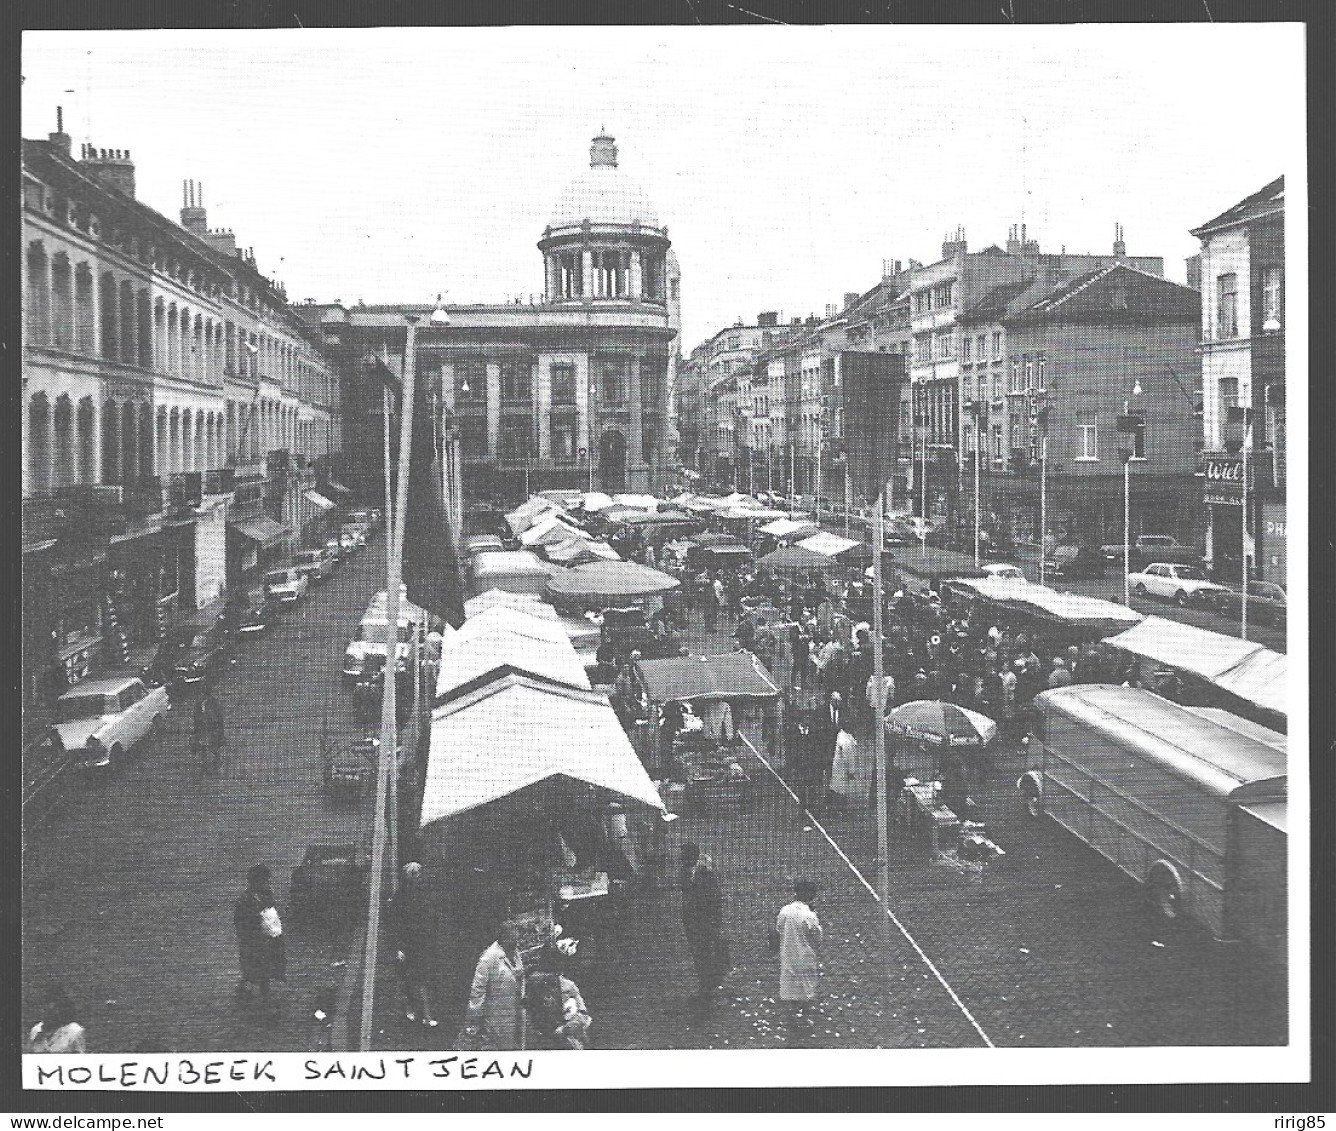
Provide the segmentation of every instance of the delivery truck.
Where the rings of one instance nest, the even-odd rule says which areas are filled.
[[[1140,688],[1080,683],[1036,695],[1037,729],[1028,741],[1026,769],[1016,782],[1021,801],[1034,819],[1046,814],[1145,887],[1154,909],[1167,920],[1194,919],[1219,940],[1246,940],[1279,963],[1285,961],[1287,912],[1286,737],[1219,710],[1186,708]]]

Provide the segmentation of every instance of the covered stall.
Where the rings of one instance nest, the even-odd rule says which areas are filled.
[[[1171,698],[1201,706],[1220,706],[1244,715],[1263,725],[1284,731],[1287,725],[1287,658],[1258,644],[1154,616],[1147,616],[1139,625],[1104,640],[1107,645],[1136,660],[1144,686],[1160,688],[1162,694],[1167,694],[1163,673],[1156,669],[1170,669],[1183,684]]]
[[[504,516],[514,534],[518,535],[527,530],[548,512],[563,512],[561,507],[547,499],[535,496]]]
[[[946,596],[964,600],[967,604],[985,604],[990,614],[995,610],[1004,613],[1012,621],[1022,621],[1025,627],[1041,629],[1046,640],[1056,645],[1079,644],[1099,639],[1137,623],[1142,619],[1140,614],[1126,606],[1105,600],[1058,591],[1022,580],[1003,578],[959,578],[945,582]]]
[[[563,513],[553,512],[543,516],[519,536],[521,545],[526,548],[533,548],[542,545],[554,544],[574,538],[584,538],[585,532]]]
[[[872,551],[870,546],[857,540],[843,537],[826,531],[821,531],[797,542],[798,546],[832,558],[841,564],[850,567],[861,567],[871,562]]]
[[[704,569],[713,573],[719,570],[745,568],[753,559],[753,553],[748,547],[729,534],[717,532],[705,532],[694,535],[687,540],[692,546],[687,552],[687,565],[694,570]]]
[[[575,489],[549,489],[538,492],[538,497],[543,498],[555,503],[560,507],[567,508],[577,504],[581,501],[584,493]]]
[[[581,494],[578,506],[585,514],[594,514],[614,504],[611,496],[605,493],[596,491],[589,491]]]
[[[819,525],[809,520],[781,517],[767,523],[760,527],[760,532],[772,538],[781,545],[794,543],[821,532]]]
[[[485,553],[474,558],[471,567],[471,587],[475,594],[483,593],[490,589],[501,589],[516,593],[538,596],[542,594],[551,574],[533,552],[520,550]]]
[[[548,582],[547,593],[554,601],[590,606],[618,604],[644,599],[658,598],[679,586],[678,580],[656,569],[632,562],[601,561],[574,567]]]
[[[806,574],[813,571],[828,572],[842,568],[833,558],[798,546],[789,546],[773,551],[759,559],[758,564],[775,573],[789,576]]]
[[[461,631],[448,640],[442,651],[435,692],[435,703],[439,705],[486,679],[514,672],[520,672],[563,685],[588,690],[590,686],[585,670],[564,631],[556,624],[524,616],[511,610],[494,610],[527,621],[527,625],[489,615],[466,623]],[[485,620],[489,622],[481,628],[474,628]]]
[[[600,560],[621,560],[616,551],[606,543],[581,537],[573,537],[564,541],[544,546],[548,560],[567,567],[574,566]]]
[[[699,808],[718,796],[745,799],[750,781],[732,745],[739,726],[754,726],[764,734],[778,736],[781,724],[776,712],[782,693],[770,674],[751,652],[742,651],[716,656],[695,656],[639,660],[635,666],[636,683],[650,706],[650,721],[657,736],[650,763],[656,777],[671,782],[669,796],[681,798],[686,807]]]
[[[580,939],[578,959],[599,946],[605,922],[624,888],[660,878],[666,855],[661,800],[603,695],[511,672],[466,691],[434,708],[423,773],[416,849],[434,888],[431,893],[438,959],[446,984],[462,994],[476,957],[493,939],[502,918],[514,919],[528,938],[542,938],[546,924],[562,924],[564,937]]]
[[[531,594],[516,593],[506,590],[493,588],[465,601],[465,617],[471,619],[490,609],[499,607],[515,609],[531,616],[551,620],[557,620],[557,612],[551,604]]]
[[[679,504],[685,509],[695,514],[707,517],[716,513],[728,505],[727,501],[723,497],[699,495],[692,495],[689,499]]]

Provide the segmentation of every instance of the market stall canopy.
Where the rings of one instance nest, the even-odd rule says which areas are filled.
[[[550,573],[531,551],[521,550],[517,551],[495,551],[477,556],[473,560],[471,569],[474,586],[478,591],[484,592],[490,588],[500,588],[537,595]]]
[[[552,606],[534,600],[535,607],[551,612],[551,616],[541,615],[526,609],[496,605],[468,619],[446,643],[445,647],[450,648],[487,634],[502,631],[533,639],[559,643],[568,639],[568,634],[558,619]]]
[[[616,551],[605,542],[589,540],[582,538],[573,538],[546,546],[546,553],[549,560],[565,566],[571,566],[598,560],[621,560]]]
[[[1251,655],[1264,650],[1261,645],[1152,615],[1148,616],[1137,625],[1119,634],[1106,638],[1105,643],[1134,655],[1185,671],[1213,682]]]
[[[761,532],[776,538],[785,538],[792,539],[816,534],[820,531],[820,527],[811,521],[795,519],[784,517],[775,520],[761,527]]]
[[[555,503],[564,508],[579,503],[583,495],[581,491],[574,489],[549,489],[538,492],[538,497],[543,498]]]
[[[758,565],[764,566],[773,572],[788,573],[801,573],[813,570],[827,570],[838,564],[831,558],[799,546],[789,546],[775,550],[759,559]]]
[[[711,657],[678,657],[637,661],[636,668],[651,700],[658,702],[744,698],[777,698],[780,693],[779,688],[759,660],[751,652],[742,651]]]
[[[227,521],[228,526],[262,547],[267,547],[278,543],[289,537],[291,533],[288,529],[267,516],[258,516],[249,518]]]
[[[1243,659],[1216,680],[1218,686],[1240,699],[1245,700],[1267,710],[1287,717],[1290,693],[1287,656],[1262,648]]]
[[[531,498],[512,511],[506,514],[506,519],[513,533],[518,535],[529,528],[546,513],[554,511],[562,511],[560,507],[549,500],[536,496]]]
[[[661,594],[678,587],[680,582],[661,571],[633,562],[602,561],[578,566],[550,579],[546,588],[552,597],[580,600],[616,600]]]
[[[826,531],[821,532],[797,542],[797,546],[828,557],[835,558],[845,554],[862,544],[858,541],[840,536]]]
[[[656,511],[629,516],[624,521],[625,525],[636,528],[643,528],[657,526],[698,526],[698,520],[689,514],[675,507],[665,505]]]
[[[720,517],[726,519],[756,521],[770,521],[787,516],[784,513],[763,507],[754,502],[750,505],[744,503],[732,505],[718,512]]]
[[[1103,624],[1113,628],[1140,622],[1141,615],[1126,606],[1105,600],[1059,591],[1019,579],[999,578],[956,579],[952,584],[963,591],[973,592],[991,601],[1018,606],[1073,624]]]
[[[499,607],[515,609],[529,616],[556,621],[558,614],[553,606],[534,595],[515,593],[500,589],[493,588],[465,601],[465,617],[470,618],[478,616],[490,609]]]
[[[646,513],[638,509],[614,503],[598,512],[601,520],[606,524],[622,524],[632,517]]]
[[[527,548],[542,545],[553,544],[583,535],[583,531],[565,516],[564,512],[553,512],[543,516],[519,536],[521,544]]]
[[[691,512],[699,514],[711,514],[725,508],[728,504],[725,499],[713,496],[702,496],[696,495],[680,505]]]
[[[613,498],[604,492],[591,491],[581,494],[579,506],[587,513],[595,513],[613,505]]]
[[[621,493],[613,495],[613,502],[618,505],[629,507],[647,512],[656,511],[659,506],[660,502],[656,497],[648,494]]]
[[[420,820],[422,826],[475,809],[552,778],[571,778],[662,810],[661,799],[604,696],[593,692],[554,686],[515,673],[467,693],[433,711]]]
[[[583,665],[569,640],[559,627],[543,621],[531,620],[532,625],[547,626],[555,630],[554,636],[544,639],[495,623],[480,631],[473,631],[465,637],[462,632],[455,635],[442,650],[435,694],[437,703],[444,697],[487,676],[521,672],[566,686],[588,689],[590,685]]]

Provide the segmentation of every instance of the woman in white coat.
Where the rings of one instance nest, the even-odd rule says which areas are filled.
[[[780,963],[780,998],[787,1011],[792,1039],[800,1039],[811,1027],[811,1006],[817,996],[822,938],[822,926],[812,906],[816,895],[815,884],[801,879],[794,884],[795,899],[781,909],[777,916],[774,940],[777,944]]]

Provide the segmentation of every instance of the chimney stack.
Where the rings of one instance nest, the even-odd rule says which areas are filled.
[[[942,246],[942,259],[948,259],[965,255],[967,251],[967,246],[964,226],[958,226],[953,237],[949,234],[944,238]]]
[[[202,200],[202,185],[192,180],[183,181],[183,207],[180,214],[181,225],[188,231],[202,239],[208,233],[206,213]]]
[[[845,292],[844,297],[843,308],[847,309],[853,306],[861,297],[860,292]]]
[[[63,107],[57,106],[57,128],[56,132],[49,134],[49,141],[52,146],[59,149],[64,156],[69,157],[72,151],[72,138],[63,131]]]
[[[1121,223],[1115,223],[1115,239],[1113,245],[1113,253],[1116,258],[1121,259],[1126,258],[1126,246],[1124,240],[1123,228]]]
[[[135,195],[135,180],[134,167],[129,151],[99,149],[91,146],[85,146],[83,164],[92,175],[106,187],[119,192],[133,199]]]

